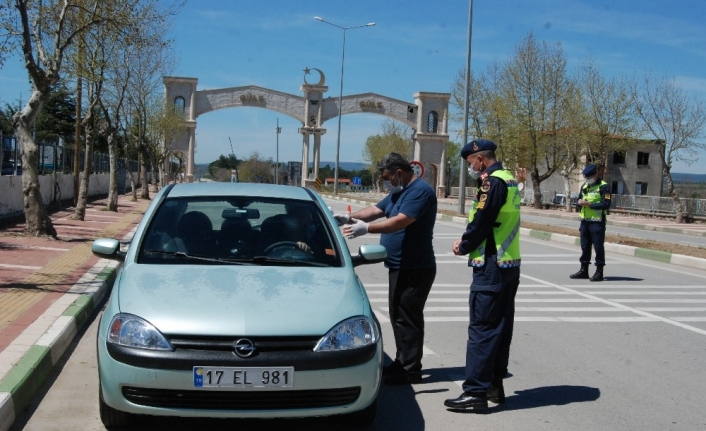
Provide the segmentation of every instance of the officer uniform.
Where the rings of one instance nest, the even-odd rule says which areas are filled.
[[[465,374],[463,386],[464,393],[457,400],[449,400],[445,403],[448,407],[487,408],[487,399],[499,403],[504,402],[504,393],[501,380],[506,376],[514,321],[514,300],[519,285],[520,267],[520,195],[517,183],[511,172],[504,169],[502,163],[496,162],[484,170],[478,180],[478,190],[469,211],[469,223],[459,245],[459,253],[469,255],[469,265],[474,269],[469,300],[470,320],[468,331]],[[496,145],[490,140],[476,140],[463,147],[461,154],[464,159],[477,152],[496,149]],[[466,399],[478,400],[480,404],[464,404]]]
[[[595,248],[595,259],[596,271],[590,279],[592,281],[603,281],[603,268],[605,264],[605,255],[604,246],[606,226],[606,217],[611,201],[611,187],[601,179],[590,184],[584,183],[580,190],[576,205],[579,212],[580,224],[580,236],[582,253],[580,257],[581,269],[576,273],[572,274],[569,278],[576,279],[589,278],[588,271],[591,261],[592,248]],[[591,163],[583,171],[584,177],[590,178],[597,176],[597,167]],[[579,206],[578,201],[582,199],[589,202],[590,206]]]

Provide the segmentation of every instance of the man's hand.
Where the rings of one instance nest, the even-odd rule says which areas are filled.
[[[342,226],[351,222],[351,218],[349,214],[334,214],[334,216],[333,216],[338,223],[339,226]]]
[[[454,242],[452,246],[452,250],[455,256],[456,255],[461,255],[459,246],[462,241],[463,240],[459,239]]]
[[[581,206],[590,206],[590,202],[589,202],[586,200],[581,199],[579,200],[578,201],[578,205]]]
[[[343,231],[343,235],[350,239],[367,234],[368,232],[368,223],[361,220],[355,220],[354,224],[344,227]]]

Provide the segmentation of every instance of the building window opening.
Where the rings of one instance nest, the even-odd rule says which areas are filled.
[[[635,187],[635,195],[647,195],[647,191],[648,185],[646,182],[636,182]]]
[[[182,116],[184,115],[185,109],[185,100],[183,97],[179,96],[174,99],[174,104],[175,112]]]
[[[613,153],[613,165],[625,165],[626,163],[626,153],[617,151]]]
[[[649,166],[649,153],[645,152],[638,152],[637,155],[637,166]]]
[[[433,111],[430,111],[428,117],[428,133],[435,133],[437,132],[438,124],[438,116],[437,112]]]

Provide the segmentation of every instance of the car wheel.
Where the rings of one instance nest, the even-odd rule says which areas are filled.
[[[374,420],[376,416],[377,410],[377,396],[376,398],[371,404],[371,405],[362,410],[352,413],[350,413],[347,417],[351,423],[355,426],[360,427],[366,427],[370,425]]]
[[[122,428],[128,426],[133,423],[134,415],[126,412],[120,411],[109,406],[105,402],[102,393],[102,387],[99,386],[99,407],[100,417],[103,424],[107,429]]]

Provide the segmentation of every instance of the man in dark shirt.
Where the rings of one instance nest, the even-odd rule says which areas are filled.
[[[389,270],[389,312],[396,345],[396,357],[394,362],[383,369],[386,384],[396,385],[421,382],[421,375],[424,338],[424,322],[423,309],[436,275],[436,264],[432,242],[437,208],[437,199],[431,186],[415,176],[410,164],[398,153],[389,153],[377,166],[389,194],[375,206],[371,206],[351,214],[338,214],[334,216],[341,225],[348,224],[342,231],[345,236],[352,238],[369,233],[381,233],[380,243],[388,249],[385,265]],[[383,217],[387,219],[376,223],[369,222]]]

